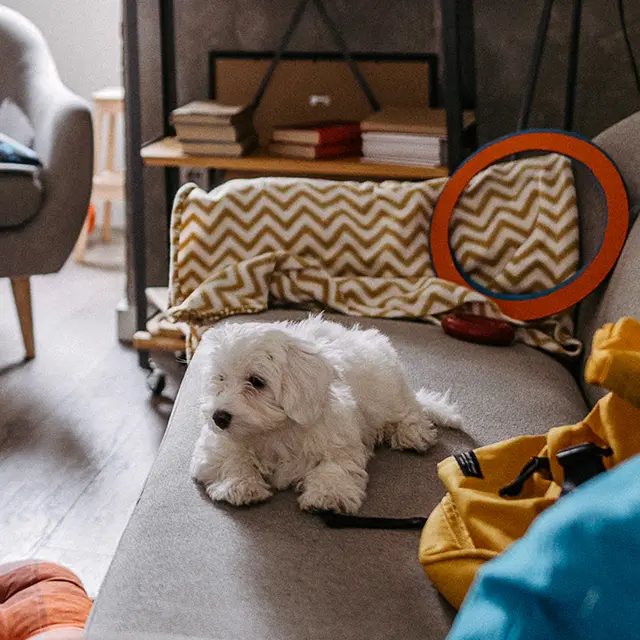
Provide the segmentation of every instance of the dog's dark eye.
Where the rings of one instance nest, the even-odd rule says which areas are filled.
[[[253,387],[256,389],[260,389],[264,388],[266,384],[265,381],[260,378],[256,376],[251,376],[247,378],[247,382]]]

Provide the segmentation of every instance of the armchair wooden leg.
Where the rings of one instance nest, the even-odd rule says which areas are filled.
[[[86,216],[82,229],[78,238],[75,245],[73,253],[74,255],[74,260],[79,263],[84,261],[85,257],[85,253],[88,242],[89,230],[89,226],[90,222],[89,215]]]
[[[14,298],[22,333],[27,359],[31,359],[35,357],[35,352],[32,311],[30,281],[27,276],[22,278],[12,278],[11,282]]]
[[[101,234],[103,242],[107,243],[111,241],[111,211],[112,205],[111,201],[104,201],[103,216],[102,230]]]

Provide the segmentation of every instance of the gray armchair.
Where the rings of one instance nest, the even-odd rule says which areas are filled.
[[[90,199],[93,167],[93,142],[90,108],[84,101],[69,91],[61,81],[47,44],[38,29],[21,15],[0,5],[0,105],[7,97],[26,115],[33,130],[33,148],[40,157],[42,168],[36,171],[25,165],[0,165],[0,277],[10,277],[28,359],[35,356],[29,276],[57,272],[69,256],[83,224]]]

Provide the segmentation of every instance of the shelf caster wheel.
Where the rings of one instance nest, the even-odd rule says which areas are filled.
[[[147,378],[147,385],[151,392],[153,397],[157,397],[161,396],[164,389],[166,385],[166,376],[162,370],[158,368],[154,367],[149,374]]]

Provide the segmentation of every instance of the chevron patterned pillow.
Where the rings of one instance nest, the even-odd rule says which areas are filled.
[[[428,251],[428,227],[433,208],[446,179],[414,183],[405,182],[363,183],[291,178],[264,178],[229,181],[208,194],[191,183],[183,187],[175,198],[171,234],[170,313],[174,320],[191,323],[194,345],[203,328],[224,316],[262,311],[275,301],[293,305],[313,304],[351,315],[413,318],[438,323],[438,315],[456,308],[494,317],[504,317],[495,304],[477,291],[438,279],[431,268]],[[544,290],[571,276],[578,267],[578,219],[571,161],[562,156],[551,154],[492,166],[472,180],[452,215],[450,241],[457,259],[472,279],[492,290],[523,293]],[[567,313],[532,323],[517,323],[516,339],[530,345],[566,355],[578,355],[582,346],[573,336],[572,316]]]
[[[562,155],[548,154],[543,156],[497,164],[478,174],[467,187],[452,216],[450,240],[456,258],[474,280],[492,291],[512,293],[530,293],[552,288],[575,273],[579,265],[579,232],[577,204],[571,160]]]
[[[224,266],[274,251],[286,251],[296,255],[318,259],[332,276],[416,277],[424,274],[429,268],[427,215],[442,184],[388,182],[381,184],[294,178],[265,178],[229,181],[210,193],[187,186],[176,199],[176,206],[185,208],[180,220],[180,241],[176,258],[178,268],[182,269],[189,261],[194,277],[186,286],[186,292],[199,284],[210,273]]]

